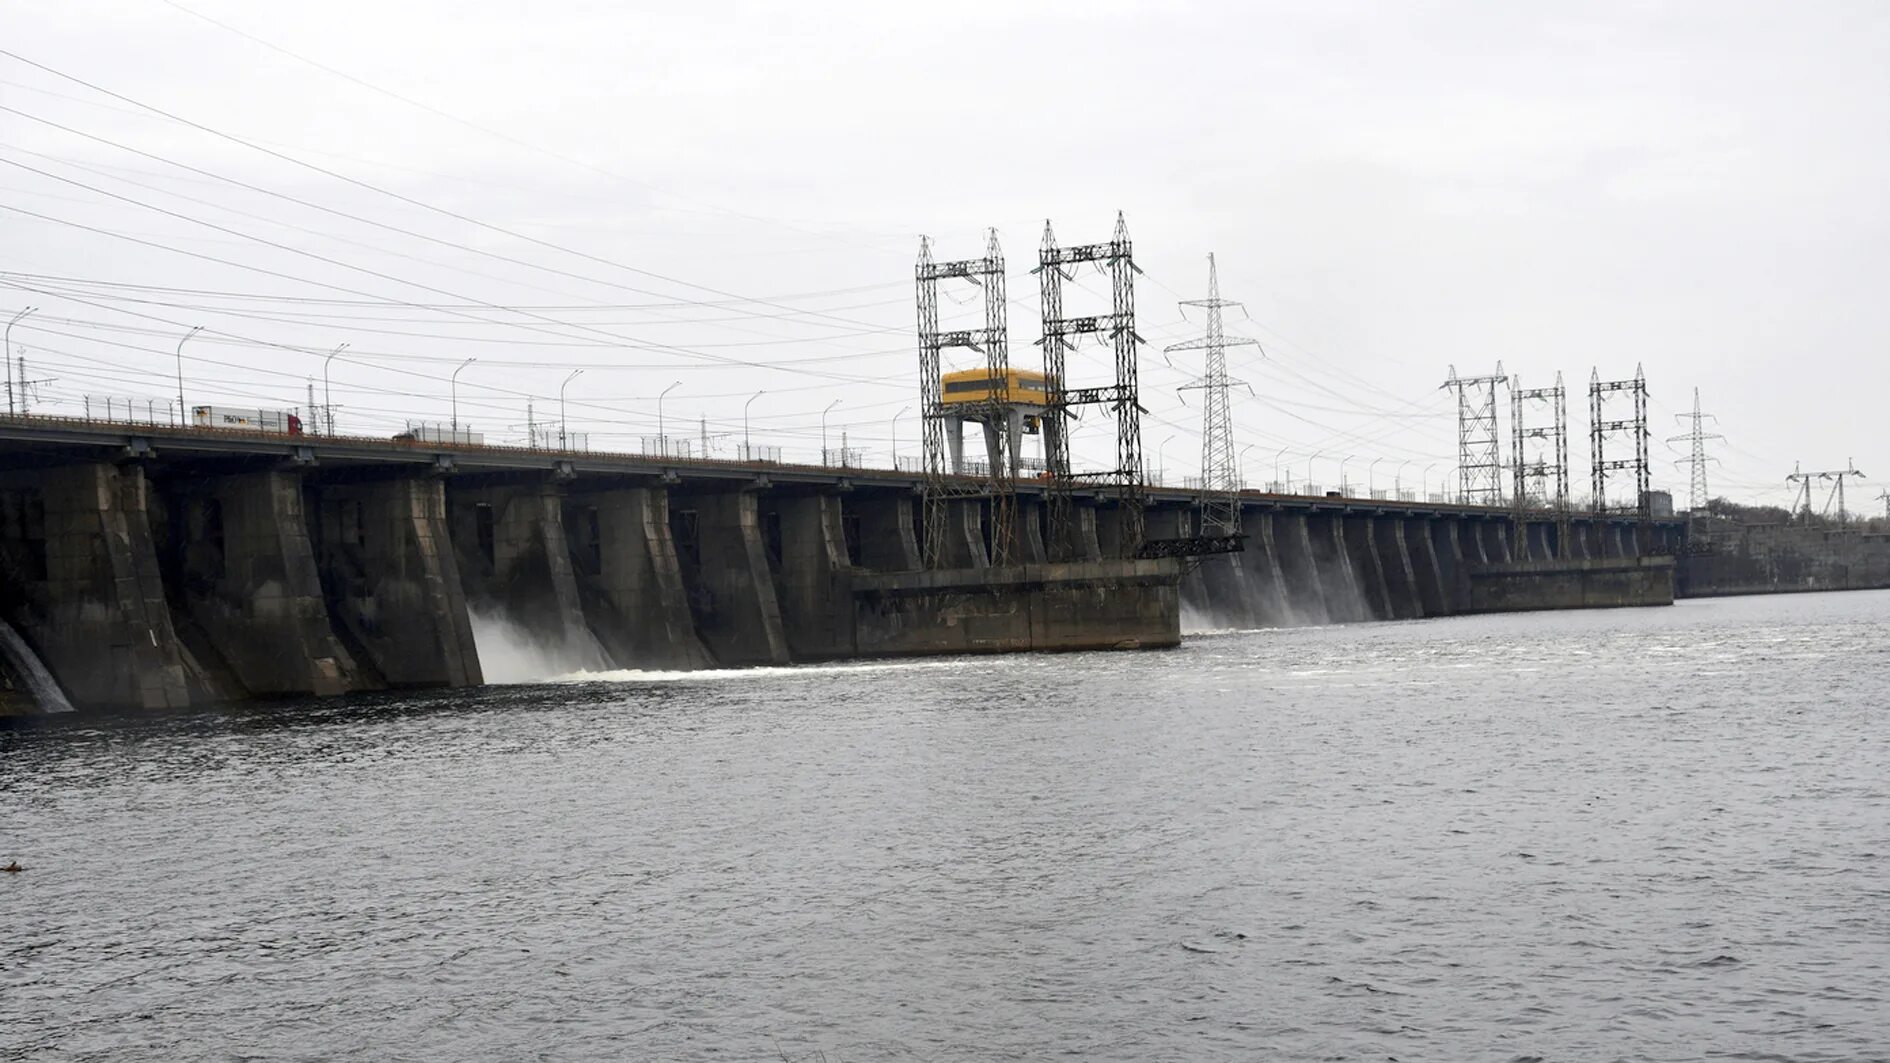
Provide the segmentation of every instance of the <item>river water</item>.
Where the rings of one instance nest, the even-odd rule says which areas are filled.
[[[1167,652],[963,659],[682,676],[646,675],[105,722],[52,720],[0,732],[0,855],[27,868],[0,878],[0,1059],[623,1060],[1351,1059],[1355,1060],[1886,1059],[1890,1048],[1890,592],[1686,602],[1669,609],[1523,615],[1205,635]]]

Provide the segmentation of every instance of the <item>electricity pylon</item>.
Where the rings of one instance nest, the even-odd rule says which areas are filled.
[[[1215,255],[1208,254],[1209,292],[1207,299],[1182,301],[1180,306],[1206,308],[1207,316],[1205,335],[1166,347],[1165,352],[1200,350],[1205,352],[1204,375],[1182,389],[1204,391],[1202,469],[1201,534],[1205,536],[1232,536],[1240,533],[1241,523],[1240,490],[1231,417],[1230,387],[1241,382],[1229,378],[1226,361],[1227,346],[1258,346],[1256,339],[1225,335],[1222,309],[1241,306],[1238,302],[1221,299]]]
[[[1676,420],[1683,424],[1691,423],[1690,431],[1682,435],[1668,438],[1669,444],[1685,440],[1690,442],[1689,457],[1678,460],[1675,464],[1691,466],[1691,480],[1689,496],[1689,516],[1698,516],[1710,501],[1706,468],[1708,463],[1718,461],[1705,454],[1705,443],[1709,440],[1724,440],[1722,435],[1705,433],[1703,425],[1706,420],[1718,421],[1713,415],[1701,413],[1699,391],[1695,388],[1692,414],[1676,414]]]

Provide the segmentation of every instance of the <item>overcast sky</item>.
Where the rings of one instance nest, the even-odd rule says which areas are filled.
[[[1527,388],[1567,380],[1574,484],[1587,487],[1587,381],[1647,371],[1659,485],[1687,488],[1666,441],[1697,387],[1723,435],[1713,493],[1780,501],[1791,468],[1858,468],[1890,480],[1884,409],[1889,390],[1890,6],[1873,3],[1161,3],[1156,1],[728,4],[453,0],[263,4],[215,0],[8,0],[0,87],[0,308],[42,307],[13,330],[43,412],[117,400],[176,401],[175,343],[192,325],[206,326],[185,348],[186,402],[303,407],[328,349],[341,430],[377,434],[451,416],[447,377],[463,358],[457,414],[491,439],[523,438],[528,395],[538,421],[556,421],[558,386],[575,367],[567,417],[601,449],[655,434],[660,390],[669,434],[711,434],[712,454],[732,456],[748,397],[754,438],[806,459],[842,434],[877,464],[917,447],[916,386],[911,269],[922,232],[945,258],[975,256],[994,225],[1008,254],[1012,362],[1038,364],[1037,249],[1046,217],[1065,244],[1105,240],[1120,209],[1135,240],[1148,460],[1178,481],[1199,466],[1199,401],[1175,390],[1199,372],[1198,357],[1160,353],[1201,327],[1174,304],[1204,295],[1206,253],[1217,252],[1224,296],[1247,305],[1228,325],[1265,346],[1235,350],[1237,436],[1249,480],[1338,481],[1437,485],[1455,462],[1454,400],[1439,388],[1447,372],[1516,374]],[[1112,433],[1093,416],[1078,434],[1078,460],[1108,464]],[[1065,299],[1070,312],[1106,309],[1107,280],[1089,275]],[[1091,347],[1073,362],[1072,384],[1103,382],[1107,353]],[[977,311],[973,291],[946,298],[949,318]]]

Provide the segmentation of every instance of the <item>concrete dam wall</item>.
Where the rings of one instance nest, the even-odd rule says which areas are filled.
[[[1568,521],[1566,534],[1554,520],[1523,520],[1495,511],[1474,519],[1458,515],[1424,516],[1386,512],[1303,512],[1249,507],[1244,513],[1245,550],[1204,559],[1183,579],[1183,612],[1191,624],[1218,629],[1411,619],[1474,613],[1666,605],[1675,599],[1673,550],[1681,544],[1676,530],[1583,518]],[[1150,518],[1171,531],[1184,531],[1189,512],[1175,509]]]
[[[942,569],[921,568],[924,525],[917,478],[889,471],[558,454],[507,449],[155,430],[146,435],[0,422],[0,614],[20,643],[0,659],[0,678],[22,672],[6,662],[30,654],[77,708],[172,708],[211,701],[482,684],[487,678],[477,633],[500,626],[549,658],[587,668],[694,669],[901,655],[1175,646],[1184,605],[1223,627],[1400,619],[1499,609],[1586,607],[1672,601],[1671,555],[1681,546],[1679,525],[1606,518],[1521,520],[1507,510],[1255,494],[1244,501],[1245,550],[1199,562],[1123,558],[1125,515],[1104,492],[1079,492],[1061,557],[1053,557],[1041,484],[1020,485],[1011,563],[992,565],[992,507],[975,493],[952,499],[944,513]],[[1185,538],[1199,530],[1196,497],[1153,488],[1145,520],[1150,538]]]

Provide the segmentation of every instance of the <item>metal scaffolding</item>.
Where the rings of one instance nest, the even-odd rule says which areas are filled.
[[[1509,382],[1499,361],[1494,374],[1476,377],[1459,377],[1453,365],[1449,369],[1449,378],[1440,388],[1456,391],[1458,399],[1459,469],[1459,502],[1497,507],[1503,500],[1501,444],[1496,391]]]
[[[1005,268],[995,229],[991,229],[983,258],[934,263],[929,238],[922,238],[916,275],[924,470],[923,559],[927,569],[942,567],[949,499],[988,495],[991,521],[990,556],[992,565],[1010,565],[1016,536],[1015,478],[1017,463],[1005,431],[995,432],[995,450],[982,482],[948,473],[945,439],[945,412],[941,381],[942,350],[961,346],[985,355],[989,399],[968,409],[966,403],[956,406],[951,416],[1002,423],[1009,372]],[[984,328],[946,331],[940,330],[938,300],[940,280],[963,279],[983,291]]]
[[[1141,459],[1138,347],[1144,340],[1136,333],[1133,282],[1137,272],[1125,220],[1119,212],[1112,240],[1105,243],[1058,247],[1049,221],[1045,227],[1039,263],[1044,365],[1048,395],[1043,427],[1047,479],[1048,549],[1054,561],[1075,558],[1074,486],[1079,479],[1113,482],[1121,516],[1121,552],[1123,557],[1138,557],[1145,535],[1144,472]],[[1102,472],[1078,474],[1072,472],[1068,437],[1071,412],[1085,406],[1099,406],[1112,411],[1117,429],[1116,468]],[[1111,278],[1111,313],[1104,315],[1064,317],[1062,283],[1075,279],[1075,267],[1088,262]],[[1087,336],[1096,338],[1113,348],[1116,375],[1113,385],[1079,388],[1069,387],[1066,356],[1076,341]]]

